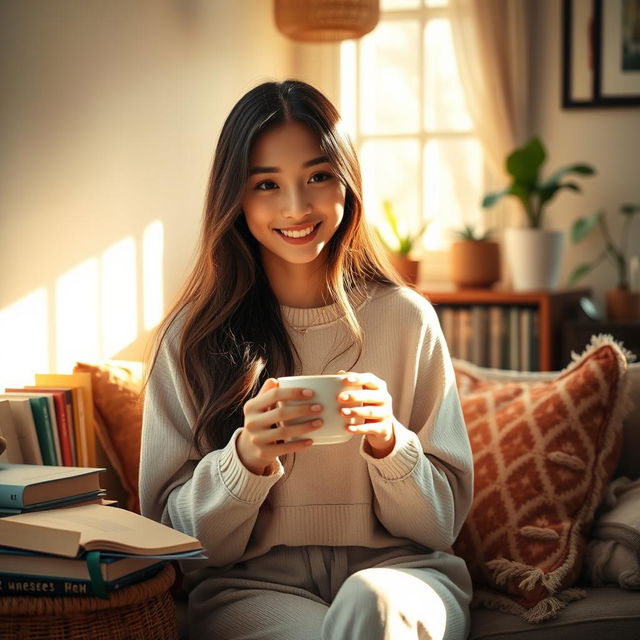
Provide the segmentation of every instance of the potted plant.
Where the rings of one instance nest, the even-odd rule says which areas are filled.
[[[428,227],[429,221],[424,222],[415,233],[403,229],[398,217],[395,212],[392,203],[388,200],[383,200],[383,208],[385,217],[394,239],[393,243],[389,243],[378,228],[375,229],[378,236],[387,251],[390,261],[401,277],[407,282],[413,284],[417,283],[419,261],[412,259],[410,255],[416,243],[422,236]]]
[[[630,264],[627,248],[633,217],[640,212],[640,204],[625,203],[619,207],[619,213],[625,217],[621,233],[620,243],[616,244],[613,239],[607,224],[605,212],[601,210],[588,217],[580,217],[574,223],[571,230],[571,238],[574,244],[580,242],[596,228],[600,229],[604,242],[604,246],[601,252],[591,261],[582,263],[576,266],[569,279],[569,287],[574,284],[607,258],[612,261],[616,269],[617,283],[615,288],[607,291],[606,296],[607,315],[611,321],[635,321],[640,320],[640,291],[634,291],[630,289]]]
[[[507,158],[506,169],[511,178],[510,184],[502,191],[486,194],[481,205],[486,208],[493,206],[504,196],[514,196],[522,205],[526,216],[527,226],[523,228],[509,228],[505,230],[506,255],[515,290],[554,289],[558,280],[562,247],[562,232],[544,228],[546,207],[561,190],[582,191],[576,182],[565,179],[571,175],[587,176],[595,174],[594,167],[584,163],[578,163],[563,167],[546,179],[542,179],[540,172],[547,156],[544,146],[539,138],[535,137],[524,145],[514,150]]]
[[[466,224],[463,229],[454,232],[459,240],[451,244],[450,255],[450,279],[457,286],[461,288],[469,288],[490,287],[500,279],[500,256],[498,243],[490,240],[491,230],[483,233],[477,232],[471,225]]]

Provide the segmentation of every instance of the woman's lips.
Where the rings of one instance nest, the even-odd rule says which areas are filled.
[[[279,236],[282,239],[286,242],[292,244],[305,244],[313,240],[317,234],[319,228],[322,223],[316,223],[314,228],[312,232],[305,236],[301,237],[291,237],[284,235],[281,230],[277,229],[275,231]],[[307,228],[312,225],[308,225],[302,226],[301,225],[297,227],[299,228],[293,227],[285,229],[288,231],[299,231],[303,230]]]

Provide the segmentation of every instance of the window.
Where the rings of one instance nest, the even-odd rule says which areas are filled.
[[[360,40],[342,42],[340,53],[340,106],[345,123],[358,147],[363,173],[367,217],[384,232],[383,200],[389,199],[409,230],[416,230],[424,218],[431,221],[423,240],[423,247],[432,250],[445,250],[451,241],[451,230],[460,228],[467,223],[481,226],[481,200],[485,185],[483,153],[468,112],[457,69],[451,31],[448,0],[381,0],[381,20],[375,30]]]

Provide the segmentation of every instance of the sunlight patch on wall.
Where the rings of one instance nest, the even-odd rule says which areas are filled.
[[[150,330],[161,321],[164,310],[163,281],[164,226],[160,221],[154,221],[145,228],[143,235],[143,308],[144,330]]]
[[[49,367],[48,330],[48,297],[45,288],[39,288],[28,295],[0,311],[0,384],[3,389],[8,386],[21,386],[33,383],[34,372],[47,371]]]
[[[91,258],[68,271],[58,278],[55,285],[56,317],[56,355],[55,370],[64,373],[71,372],[76,361],[95,362],[100,356],[99,273],[98,258]]]
[[[103,252],[101,262],[101,325],[102,329],[101,344],[103,357],[111,357],[123,348],[135,340],[137,333],[137,304],[136,249],[133,237],[129,236],[117,242]]]

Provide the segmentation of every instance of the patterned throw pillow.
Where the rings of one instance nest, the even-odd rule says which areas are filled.
[[[456,362],[456,378],[474,457],[474,498],[472,508],[455,546],[456,552],[466,560],[475,584],[475,604],[519,614],[528,622],[538,622],[554,616],[568,601],[583,597],[582,591],[570,588],[579,575],[592,519],[620,455],[622,417],[626,407],[626,358],[620,347],[607,337],[597,337],[583,355],[553,380],[540,382],[482,380],[476,367]]]

